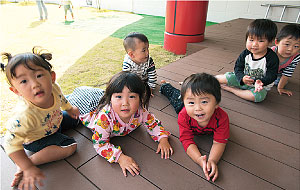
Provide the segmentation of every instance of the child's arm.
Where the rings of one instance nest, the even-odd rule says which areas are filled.
[[[157,75],[154,62],[152,58],[150,56],[149,59],[149,66],[147,70],[148,78],[148,84],[151,89],[151,90],[155,89],[157,80]]]
[[[170,136],[170,132],[166,131],[165,130],[161,123],[158,119],[156,119],[154,115],[150,113],[145,109],[143,109],[143,119],[145,127],[147,127],[147,132],[151,135],[152,139],[159,142],[159,144],[156,153],[162,152],[161,153],[161,158],[164,158],[165,156],[165,159],[169,158],[169,156],[173,154],[173,150],[170,145],[168,141],[168,136]]]
[[[235,73],[237,79],[241,85],[244,85],[244,83],[243,79],[245,75],[244,71],[245,67],[245,58],[249,53],[249,52],[247,49],[243,51],[239,56],[235,63],[234,69],[234,73]]]
[[[78,119],[80,112],[79,114],[79,109],[77,107],[73,106],[72,107],[72,108],[68,110],[66,110],[69,115],[74,119]]]
[[[211,149],[210,152],[207,164],[207,172],[211,172],[209,173],[209,177],[208,181],[211,177],[213,177],[212,180],[213,182],[217,179],[218,175],[218,169],[217,164],[222,156],[225,149],[226,145],[225,143],[219,143],[215,141],[213,141],[213,144]]]
[[[35,183],[38,182],[38,184],[42,186],[43,185],[42,181],[45,177],[44,175],[39,168],[36,167],[27,156],[24,150],[18,150],[18,151],[11,153],[9,156],[14,162],[23,172],[23,178],[19,185],[19,189],[23,189],[23,187],[29,187],[31,186],[33,190],[35,187]]]
[[[285,94],[289,95],[287,96],[292,96],[292,92],[288,90],[284,89],[285,86],[288,82],[288,77],[284,75],[282,75],[278,84],[277,89],[280,95]]]
[[[189,157],[203,169],[204,174],[207,179],[208,181],[209,179],[209,175],[207,169],[207,160],[206,155],[204,155],[202,156],[198,148],[195,144],[190,144],[187,149],[186,151]]]
[[[264,86],[268,85],[275,81],[277,77],[279,62],[279,60],[276,54],[272,50],[268,49],[268,52],[272,52],[266,55],[266,73],[264,77],[262,79],[261,77],[261,82],[262,82]]]

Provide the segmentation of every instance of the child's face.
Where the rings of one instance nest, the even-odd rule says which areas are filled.
[[[147,62],[149,57],[149,44],[143,42],[138,39],[135,39],[136,47],[135,45],[135,50],[129,52],[129,56],[131,57],[132,61],[138,64],[141,64]]]
[[[54,100],[52,93],[52,85],[55,80],[55,73],[53,72],[51,73],[43,68],[30,63],[29,65],[33,70],[27,68],[22,64],[17,66],[15,70],[16,76],[10,80],[12,85],[9,89],[19,96],[21,96],[28,101],[41,108],[45,109],[53,106]]]
[[[290,38],[292,37],[287,37],[282,39],[278,42],[279,41],[275,40],[275,45],[278,46],[278,50],[277,55],[278,53],[279,58],[283,58],[285,59],[290,57],[298,53],[299,53],[300,49],[300,39]]]
[[[246,42],[246,47],[254,56],[254,58],[258,58],[262,57],[267,53],[267,49],[270,44],[270,42],[265,38],[259,38],[255,36],[251,36],[249,35]]]
[[[115,111],[123,122],[128,123],[131,118],[132,115],[135,114],[139,107],[140,103],[140,101],[139,94],[131,92],[130,91],[125,85],[121,93],[113,93],[111,98],[111,102],[113,110]]]
[[[192,93],[191,89],[188,89],[184,97],[184,104],[187,111],[187,114],[192,118],[196,120],[199,125],[199,126],[204,127],[209,123],[210,119],[218,105],[214,96],[210,94],[202,94],[197,96],[197,95],[192,94]]]

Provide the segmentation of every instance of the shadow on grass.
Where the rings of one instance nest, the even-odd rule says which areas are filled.
[[[32,22],[29,26],[29,28],[34,28],[42,24],[43,24],[44,21],[42,20],[38,21],[36,21]]]

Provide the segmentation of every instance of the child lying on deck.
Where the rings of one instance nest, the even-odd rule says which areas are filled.
[[[225,147],[229,137],[229,119],[227,113],[220,108],[219,104],[221,100],[221,96],[220,85],[217,79],[213,76],[205,73],[194,74],[185,79],[183,83],[180,91],[164,81],[162,81],[160,92],[168,98],[171,104],[175,109],[176,113],[179,113],[178,118],[179,129],[180,135],[180,139],[186,152],[192,160],[201,166],[208,181],[209,180],[215,181],[218,176],[218,169],[217,164],[221,157],[225,149]],[[196,135],[213,133],[213,144],[208,159],[207,159],[206,155],[202,155],[199,150],[193,139],[195,134]]]
[[[149,102],[150,94],[150,90],[147,91],[146,85],[137,74],[123,71],[113,76],[108,84],[104,95],[100,101],[97,110],[93,112],[85,114],[80,114],[79,118],[80,118],[84,125],[93,131],[92,142],[93,140],[94,147],[97,153],[111,163],[115,162],[119,164],[123,172],[124,176],[127,176],[126,170],[130,172],[133,176],[139,173],[140,170],[138,164],[130,157],[123,153],[120,146],[116,146],[110,143],[110,138],[116,136],[125,136],[143,124],[154,141],[159,142],[156,153],[161,152],[161,158],[167,159],[173,154],[173,150],[168,141],[169,132],[165,130],[161,123],[153,114],[149,113],[146,108]]]

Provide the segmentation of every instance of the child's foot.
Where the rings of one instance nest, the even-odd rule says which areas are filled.
[[[23,170],[22,172],[19,168],[18,170],[15,174],[15,176],[11,184],[11,187],[18,186],[18,185],[22,179],[23,177]]]

